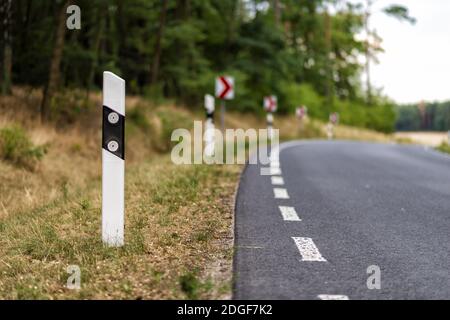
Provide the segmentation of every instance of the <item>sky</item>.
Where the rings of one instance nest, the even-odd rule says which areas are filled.
[[[439,101],[450,100],[450,0],[376,0],[374,4],[371,25],[383,39],[382,47],[386,51],[378,56],[380,63],[372,66],[372,71],[371,75],[373,84],[378,88],[383,88],[382,93],[399,103],[414,103],[422,100],[429,101]],[[416,25],[412,25],[406,22],[401,22],[394,18],[387,16],[382,12],[383,8],[392,4],[400,4],[409,8],[411,16],[417,19]],[[352,2],[362,2],[355,0]]]

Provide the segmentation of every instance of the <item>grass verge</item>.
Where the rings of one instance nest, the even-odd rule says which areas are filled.
[[[93,180],[83,192],[59,197],[47,204],[17,215],[10,216],[0,221],[0,298],[5,299],[141,299],[226,298],[229,293],[231,276],[230,267],[232,252],[232,200],[240,168],[236,166],[174,166],[166,157],[162,161],[148,162],[129,168],[126,184],[126,245],[119,249],[102,247],[100,226],[101,222],[100,179]],[[66,270],[69,265],[78,265],[81,270],[81,290],[70,290],[65,287],[69,276]],[[218,263],[223,266],[219,271],[215,270]]]
[[[153,106],[138,97],[127,97],[127,121],[126,130],[127,144],[126,205],[126,245],[121,249],[104,248],[101,242],[101,177],[100,140],[101,99],[99,95],[92,95],[93,100],[86,104],[86,116],[59,128],[56,124],[39,124],[34,117],[40,97],[35,93],[16,89],[14,95],[0,98],[0,129],[20,125],[26,129],[26,135],[15,134],[13,139],[15,150],[23,150],[22,155],[35,154],[35,146],[45,146],[45,154],[31,171],[6,157],[0,163],[0,284],[0,299],[206,299],[227,298],[231,295],[232,229],[233,196],[242,166],[216,165],[175,166],[166,154],[171,148],[170,135],[174,128],[191,128],[194,119],[203,120],[205,114],[171,106]],[[280,129],[281,140],[316,138],[325,137],[324,124],[311,119],[300,125],[293,116],[275,118],[275,127]],[[265,121],[252,115],[227,112],[225,125],[230,128],[266,128]],[[370,131],[339,126],[336,130],[337,138],[388,141],[391,137]],[[77,265],[81,271],[81,290],[71,290],[65,287],[69,276],[67,267]]]
[[[436,146],[436,150],[437,150],[444,153],[450,154],[450,145],[446,142],[441,143],[437,148]]]

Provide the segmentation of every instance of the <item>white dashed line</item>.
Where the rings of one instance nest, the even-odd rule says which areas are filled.
[[[323,258],[318,249],[311,238],[299,237],[292,237],[302,257],[302,261],[317,261],[326,262],[326,259]]]
[[[325,294],[321,294],[317,296],[319,297],[318,298],[322,300],[349,300],[349,297],[345,295],[333,295]]]
[[[271,161],[270,163],[270,167],[273,168],[280,168],[280,162],[278,161]]]
[[[260,169],[260,174],[264,176],[265,175],[270,175],[268,176],[275,175],[281,175],[281,169],[276,167],[264,167]]]
[[[280,206],[279,205],[279,209],[285,221],[301,221],[294,207]]]
[[[271,179],[272,185],[284,185],[284,179],[282,177],[278,176],[272,176]]]
[[[274,195],[275,199],[289,199],[289,196],[286,189],[282,188],[274,188],[273,191],[274,191]]]

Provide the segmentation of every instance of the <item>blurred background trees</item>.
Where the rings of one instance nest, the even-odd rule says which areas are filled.
[[[366,7],[341,0],[80,0],[76,1],[46,0],[41,1],[21,0],[1,0],[1,13],[4,23],[1,40],[2,92],[8,95],[10,84],[40,87],[45,91],[41,111],[44,118],[49,117],[49,109],[54,108],[53,96],[59,89],[84,89],[88,98],[90,90],[100,90],[103,70],[114,71],[127,80],[128,93],[144,95],[157,102],[168,98],[192,108],[201,108],[204,93],[213,93],[215,75],[227,73],[236,77],[236,99],[228,103],[231,109],[262,114],[262,96],[276,93],[279,99],[279,109],[281,113],[293,112],[297,105],[307,104],[311,116],[326,121],[331,111],[339,111],[343,123],[390,132],[394,129],[395,113],[390,102],[376,94],[368,104],[360,79],[364,66],[359,58],[367,53],[366,42],[356,37],[365,29]],[[81,30],[66,30],[61,22],[65,9],[72,2],[81,8]],[[406,8],[396,6],[388,9],[387,13],[409,18]]]
[[[396,109],[397,115],[397,120],[396,129],[400,131],[448,131],[450,127],[450,102],[432,102],[430,103],[422,102],[418,104],[411,104],[398,106]]]

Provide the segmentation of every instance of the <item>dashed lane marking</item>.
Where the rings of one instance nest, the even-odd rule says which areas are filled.
[[[286,189],[282,188],[274,188],[273,191],[274,191],[274,195],[275,199],[289,199],[289,196]]]
[[[280,168],[274,167],[264,167],[260,169],[260,174],[264,176],[265,175],[270,175],[268,176],[277,175],[281,175],[282,173]]]
[[[302,257],[302,261],[309,261],[314,262],[312,261],[321,262],[326,262],[326,259],[324,259],[316,246],[311,238],[301,237],[292,237]]]
[[[282,177],[278,176],[272,176],[271,179],[272,185],[284,185],[284,179]]]
[[[345,295],[335,295],[325,294],[321,294],[317,296],[319,297],[318,298],[322,300],[349,300],[349,297]]]
[[[279,209],[285,221],[301,221],[294,207],[283,206],[279,206]]]
[[[270,163],[270,167],[273,168],[280,168],[280,162],[278,161],[271,161]]]

